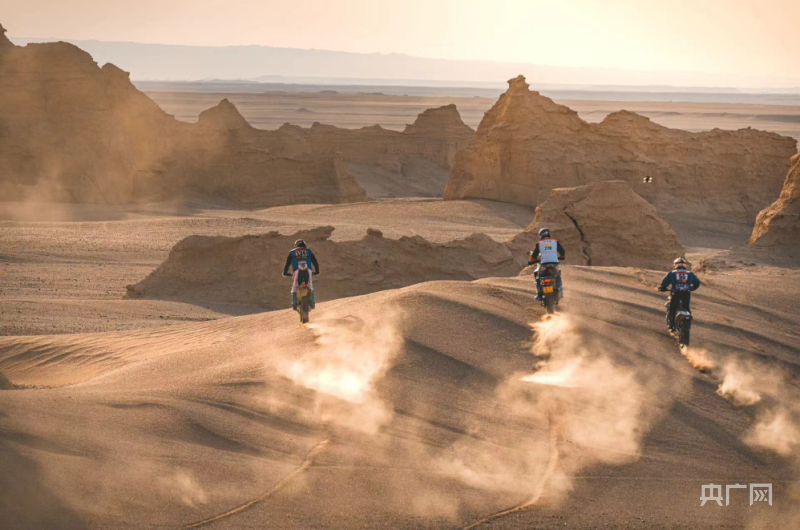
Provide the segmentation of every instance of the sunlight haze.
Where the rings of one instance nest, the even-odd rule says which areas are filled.
[[[697,71],[758,76],[786,76],[797,61],[799,45],[791,36],[792,27],[800,17],[800,2],[793,0],[729,0],[652,2],[575,0],[568,2],[513,0],[505,2],[441,0],[309,0],[300,2],[232,0],[141,0],[134,3],[117,0],[29,0],[25,2],[2,1],[3,23],[11,36],[214,46],[251,45],[335,50],[364,53],[399,53],[431,58],[470,59],[577,67],[618,68],[640,70]]]

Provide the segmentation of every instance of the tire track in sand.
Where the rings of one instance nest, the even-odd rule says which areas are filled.
[[[529,499],[518,505],[495,512],[479,520],[461,528],[461,530],[472,530],[492,521],[510,514],[526,510],[531,507],[535,506],[539,501],[545,490],[546,485],[550,480],[557,466],[559,458],[558,443],[558,431],[551,416],[549,420],[549,432],[550,452],[546,468],[533,494]]]
[[[285,476],[269,490],[259,497],[230,510],[212,517],[181,527],[181,530],[187,530],[201,527],[231,516],[246,510],[256,505],[274,495],[282,489],[295,478],[307,470],[313,463],[315,457],[330,443],[331,439],[325,439],[314,446],[306,455],[303,461],[300,465]]]

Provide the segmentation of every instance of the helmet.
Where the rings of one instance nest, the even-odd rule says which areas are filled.
[[[551,233],[549,229],[547,228],[542,228],[539,230],[539,234],[541,238],[547,238],[551,237]]]
[[[678,258],[673,261],[675,268],[686,268],[689,264],[689,263],[685,258],[681,257]]]
[[[294,244],[295,248],[306,248],[306,244],[304,240],[302,239],[297,239]]]

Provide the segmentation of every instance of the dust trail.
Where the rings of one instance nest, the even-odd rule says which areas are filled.
[[[798,414],[784,406],[780,406],[761,415],[745,440],[750,445],[768,449],[784,457],[796,456],[795,451],[800,445],[800,423],[798,423]]]
[[[589,457],[589,462],[615,462],[621,454],[638,455],[644,428],[649,424],[643,413],[649,395],[632,368],[622,366],[612,361],[602,344],[587,344],[576,322],[562,314],[532,325],[537,335],[532,352],[540,361],[534,373],[520,377],[519,381],[534,385],[528,390],[534,394],[529,396],[540,410],[550,410],[557,415],[564,436],[594,453]]]
[[[174,492],[183,503],[188,506],[193,508],[200,504],[204,504],[208,502],[208,497],[205,491],[189,472],[184,470],[178,470],[170,476],[160,478],[159,481],[161,486],[169,491]]]
[[[539,501],[557,468],[559,458],[558,441],[558,431],[551,419],[549,436],[550,446],[550,452],[547,465],[535,489],[533,494],[529,499],[522,503],[513,507],[496,512],[487,516],[482,519],[462,528],[462,530],[471,530],[501,517],[527,509],[536,505]]]
[[[687,347],[680,347],[681,354],[685,357],[694,368],[701,372],[707,372],[715,368],[716,364],[707,350],[699,348]]]
[[[723,367],[722,380],[717,390],[717,394],[727,399],[737,406],[751,406],[761,401],[761,394],[757,389],[760,385],[757,383],[755,374],[752,367],[746,369],[739,363],[735,361],[730,361]]]
[[[475,528],[498,518],[539,505],[546,491],[548,502],[558,502],[572,489],[574,476],[581,470],[593,465],[604,464],[618,465],[637,459],[641,452],[641,440],[657,415],[656,407],[647,408],[659,399],[658,384],[652,383],[653,395],[644,388],[643,375],[612,360],[610,348],[601,336],[590,334],[584,323],[561,313],[531,325],[535,335],[531,353],[536,357],[537,365],[534,373],[517,373],[498,386],[496,395],[515,418],[525,418],[537,422],[546,418],[549,430],[549,458],[540,453],[540,439],[535,436],[514,439],[511,446],[525,456],[520,459],[510,460],[494,453],[450,463],[452,474],[472,486],[495,492],[529,495],[523,503],[494,513],[463,528]],[[525,480],[524,476],[539,476],[535,481]]]
[[[295,383],[315,391],[313,411],[315,419],[324,423],[333,423],[372,434],[392,419],[393,411],[376,392],[375,385],[387,372],[402,348],[403,340],[400,328],[402,316],[398,313],[370,314],[362,318],[352,317],[318,322],[309,326],[316,335],[315,346],[305,355],[280,367],[280,371]]]
[[[187,530],[197,528],[237,514],[250,508],[262,502],[277,493],[295,478],[307,470],[313,463],[316,456],[330,443],[330,439],[325,439],[317,444],[308,452],[300,466],[299,466],[285,476],[269,490],[259,497],[228,511],[206,519],[182,527],[182,530]]]
[[[787,382],[786,375],[776,369],[751,360],[747,362],[730,357],[714,374],[718,383],[717,394],[738,408],[753,407],[755,414],[754,424],[744,437],[744,442],[753,447],[769,450],[783,457],[795,457],[795,451],[800,448],[800,407]],[[681,348],[681,352],[699,371],[705,371],[715,368],[716,364],[707,350],[691,348]]]

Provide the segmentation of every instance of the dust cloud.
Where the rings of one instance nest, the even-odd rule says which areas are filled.
[[[750,406],[753,410],[755,417],[753,424],[743,437],[744,442],[754,448],[772,452],[784,459],[795,472],[800,471],[800,405],[797,400],[797,394],[790,383],[786,373],[776,368],[752,361],[745,363],[733,361],[725,365],[723,380],[718,391],[720,395],[729,399],[737,406]],[[775,510],[757,514],[748,524],[747,529],[766,528],[797,528],[797,522],[800,518],[800,482],[796,482],[786,487],[784,500]]]
[[[580,467],[596,462],[621,463],[638,458],[641,447],[641,439],[650,424],[644,411],[652,388],[646,389],[638,374],[631,368],[615,363],[608,352],[595,345],[587,345],[578,327],[568,315],[558,315],[532,325],[537,336],[531,352],[540,360],[535,372],[520,378],[521,382],[535,385],[534,402],[537,409],[550,411],[554,426],[562,437],[583,448],[590,460],[581,463]],[[556,391],[548,391],[547,387],[557,387]]]
[[[159,477],[159,484],[162,490],[170,493],[178,498],[185,505],[193,508],[208,502],[208,496],[205,489],[202,487],[190,472],[186,470],[177,470],[165,476]]]
[[[736,361],[730,361],[722,368],[722,381],[717,390],[717,394],[729,400],[737,406],[751,406],[761,401],[761,395],[757,388],[762,387],[758,382],[756,374],[759,373],[753,364],[747,367]]]
[[[586,343],[582,331],[571,316],[559,314],[531,325],[535,335],[532,351],[537,364],[534,373],[514,375],[497,387],[497,396],[519,419],[537,420],[547,428],[547,434],[517,440],[516,453],[468,451],[456,446],[454,451],[461,457],[440,465],[440,469],[470,485],[492,491],[525,494],[529,497],[518,508],[530,506],[545,498],[550,502],[558,502],[571,490],[575,474],[586,467],[598,464],[618,465],[635,460],[640,456],[643,436],[655,418],[648,406],[653,405],[640,374],[613,361],[609,352]]]
[[[715,356],[705,349],[682,348],[682,353],[694,367],[701,371],[714,370],[714,375],[720,380],[716,393],[738,407],[753,407],[756,420],[743,439],[750,446],[772,451],[784,457],[796,457],[796,451],[800,446],[800,406],[796,402],[786,376],[781,370],[752,360],[747,361],[733,357],[727,358],[717,371]]]
[[[772,451],[784,457],[794,457],[800,462],[795,452],[800,446],[800,407],[794,397],[786,376],[782,371],[754,362],[744,363],[737,361],[730,361],[723,367],[723,378],[717,392],[738,406],[757,406],[755,423],[745,437],[745,442],[752,446]]]
[[[690,347],[680,347],[681,353],[689,362],[694,368],[702,372],[706,372],[715,368],[716,364],[709,353],[706,349]]]
[[[337,424],[362,431],[373,433],[391,420],[393,412],[376,392],[375,385],[386,373],[402,348],[403,340],[400,328],[402,317],[401,313],[384,314],[361,317],[352,316],[333,320],[325,320],[308,325],[315,335],[315,344],[309,353],[282,366],[281,372],[296,384],[315,391],[314,415],[320,422]]]
[[[780,407],[760,416],[745,441],[751,445],[771,450],[785,457],[793,456],[800,445],[800,423],[798,423],[797,410],[794,414],[787,407]]]

